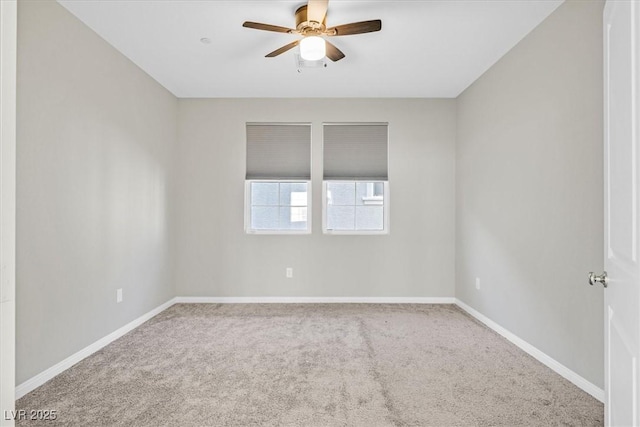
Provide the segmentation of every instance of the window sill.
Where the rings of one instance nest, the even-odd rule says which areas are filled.
[[[330,235],[388,235],[390,231],[386,230],[323,230],[323,234]]]
[[[245,230],[245,234],[252,235],[310,235],[312,230]]]

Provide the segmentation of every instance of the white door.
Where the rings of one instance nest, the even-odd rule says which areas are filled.
[[[640,181],[640,148],[638,132],[638,107],[640,100],[638,89],[640,82],[638,63],[640,44],[640,2],[636,0],[607,0],[604,11],[604,64],[605,176],[605,269],[608,274],[608,286],[605,291],[605,418],[608,426],[638,426],[638,385],[640,378],[638,359],[640,352],[640,268],[638,248],[640,239],[639,221]]]
[[[0,425],[5,426],[14,425],[11,412],[14,408],[15,372],[15,176],[16,78],[16,29],[17,5],[15,0],[0,0]]]

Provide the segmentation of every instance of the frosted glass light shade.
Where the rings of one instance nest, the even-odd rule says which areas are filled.
[[[309,36],[302,39],[299,44],[300,48],[300,55],[304,60],[313,61],[322,59],[326,54],[326,49],[325,40],[318,36]]]

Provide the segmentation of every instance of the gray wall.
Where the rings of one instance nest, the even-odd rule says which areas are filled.
[[[17,265],[17,383],[28,379],[176,295],[185,296],[376,296],[449,297],[454,295],[599,386],[603,384],[602,290],[585,285],[586,271],[602,269],[602,166],[601,2],[567,2],[456,100],[390,99],[219,99],[179,101],[53,1],[23,1],[19,5]],[[387,121],[390,131],[391,235],[382,236],[328,236],[321,234],[321,122]],[[245,235],[243,228],[245,147],[245,121],[313,122],[313,234],[299,236]],[[115,289],[124,288],[124,303],[115,304]],[[294,267],[294,279],[285,279],[285,267]],[[481,291],[474,290],[475,277],[481,278]]]
[[[17,228],[17,384],[22,382],[170,299],[174,293],[171,281],[167,207],[170,197],[171,159],[177,132],[177,99],[54,1],[19,1],[18,19]],[[124,288],[124,302],[116,304],[116,288]]]
[[[380,99],[220,99],[216,100],[179,100],[179,150],[177,155],[175,214],[176,256],[175,279],[177,294],[181,296],[377,296],[452,297],[454,293],[454,221],[455,100]],[[389,122],[391,234],[382,236],[347,236],[323,235],[321,228],[321,126],[322,122]],[[245,234],[243,227],[245,156],[245,122],[312,122],[312,198],[313,230],[311,235],[282,236]],[[285,279],[285,267],[294,267],[294,278]]]
[[[456,296],[466,303],[598,386],[603,388],[603,289],[588,287],[586,279],[587,271],[601,271],[603,266],[602,75],[602,1],[567,1],[459,97],[456,175],[457,210],[456,263]],[[475,290],[475,277],[481,278],[481,290]]]

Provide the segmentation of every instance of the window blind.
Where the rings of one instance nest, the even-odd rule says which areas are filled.
[[[388,125],[384,123],[374,123],[372,124],[324,124],[323,129],[323,170],[324,180],[350,180],[357,179],[388,180]]]
[[[247,144],[246,159],[246,179],[297,179],[310,180],[311,170],[310,171],[311,124],[281,124],[259,123],[246,123],[246,140]]]

